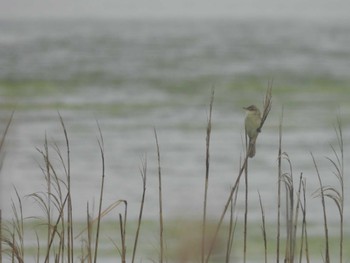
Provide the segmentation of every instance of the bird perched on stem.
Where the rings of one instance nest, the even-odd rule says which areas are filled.
[[[261,114],[259,110],[255,105],[252,105],[248,107],[244,107],[244,110],[245,108],[247,114],[245,120],[245,132],[249,139],[249,142],[247,150],[248,151],[248,155],[250,158],[254,157],[256,152],[256,148],[255,146],[257,137],[260,131],[261,125]]]

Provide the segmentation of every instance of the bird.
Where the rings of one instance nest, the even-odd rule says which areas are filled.
[[[259,109],[254,105],[249,105],[251,106],[245,107],[242,108],[246,110],[245,127],[245,132],[249,139],[248,156],[248,157],[252,158],[254,157],[256,152],[256,148],[255,146],[257,137],[260,131],[261,119],[261,114]]]

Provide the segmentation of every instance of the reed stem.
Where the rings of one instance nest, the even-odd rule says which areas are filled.
[[[202,232],[201,253],[201,262],[203,263],[205,258],[206,236],[206,228],[207,206],[207,198],[209,179],[210,156],[210,150],[209,152],[210,146],[211,129],[212,125],[211,123],[212,117],[212,112],[214,97],[214,89],[213,87],[210,102],[209,111],[209,115],[207,123],[206,136],[206,153],[205,168],[206,166],[205,173],[205,179],[204,200],[203,211],[202,228]]]

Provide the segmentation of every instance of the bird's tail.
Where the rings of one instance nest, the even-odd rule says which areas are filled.
[[[255,144],[255,140],[249,140],[248,156],[251,158],[253,158],[255,156],[256,150]]]

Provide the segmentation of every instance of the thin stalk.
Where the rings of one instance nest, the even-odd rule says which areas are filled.
[[[245,202],[244,221],[244,231],[243,256],[243,261],[244,263],[246,262],[247,244],[247,229],[248,211],[248,167],[249,159],[248,159],[244,170],[245,178]],[[250,149],[246,148],[248,153],[250,152]],[[246,147],[247,145],[247,134],[246,136]]]
[[[284,173],[282,178],[283,180],[286,191],[286,217],[285,215],[286,221],[286,238],[285,253],[285,257],[284,262],[288,262],[292,263],[293,257],[293,230],[294,208],[294,189],[293,176],[292,165],[290,160],[287,154],[284,154],[284,157],[287,161],[289,165],[289,169],[290,169],[289,173]]]
[[[62,217],[65,205],[68,199],[68,194],[67,194],[60,208],[59,214],[55,224],[53,227],[52,233],[50,239],[49,245],[47,249],[47,252],[45,258],[45,263],[49,262],[49,252],[53,243],[54,238],[57,233],[57,230],[59,222],[64,218]]]
[[[22,201],[20,197],[16,188],[15,187],[15,191],[17,198],[18,203],[18,207],[17,209],[13,200],[12,203],[12,208],[14,215],[13,224],[18,237],[18,243],[19,241],[18,249],[17,254],[18,252],[18,258],[20,258],[24,261],[24,223],[23,210]]]
[[[97,122],[97,124],[99,131],[100,138],[98,140],[100,151],[102,166],[101,185],[99,203],[99,208],[98,215],[97,226],[96,235],[95,246],[94,263],[98,262],[97,261],[98,248],[99,242],[100,226],[102,209],[103,195],[104,191],[105,171],[105,164],[104,147],[104,143],[102,133],[99,125]]]
[[[344,262],[343,261],[343,242],[344,236],[343,238],[344,230],[344,182],[344,146],[342,132],[342,127],[340,118],[338,118],[338,122],[339,140],[339,144],[341,156],[341,164],[340,162],[341,168],[341,176],[340,174],[341,180],[341,206],[340,225],[340,263]]]
[[[207,204],[207,196],[209,180],[210,155],[209,148],[210,148],[211,126],[212,112],[214,97],[214,89],[212,89],[212,91],[209,109],[209,115],[207,124],[206,135],[206,158],[205,162],[206,166],[205,175],[205,179],[204,200],[203,211],[202,230],[202,234],[201,253],[201,262],[204,263],[205,254],[206,240],[206,226]]]
[[[11,260],[12,258],[11,262],[13,263],[15,262],[14,258],[15,260],[15,255],[16,255],[19,262],[21,262],[21,259],[18,254],[16,250],[15,243],[15,226],[13,226],[12,237],[12,243],[14,246],[12,250],[10,251],[12,251],[11,256]],[[23,263],[23,260],[22,261]]]
[[[123,224],[123,219],[121,214],[119,214],[120,229],[121,235],[122,249],[121,251],[122,263],[125,263],[126,261],[126,252],[125,235],[125,227],[126,219],[125,217],[124,222]]]
[[[88,263],[92,263],[92,245],[91,247],[92,239],[92,227],[91,218],[89,210],[89,204],[87,204],[87,257]]]
[[[44,144],[45,154],[43,154],[44,159],[46,168],[46,173],[47,191],[48,191],[47,198],[47,223],[48,221],[47,228],[47,248],[49,243],[51,232],[51,194],[52,196],[51,189],[51,181],[50,164],[49,157],[48,142],[46,132],[45,134],[45,140]]]
[[[336,132],[340,153],[340,159],[339,156],[334,149],[334,151],[335,157],[336,155],[337,163],[339,165],[335,165],[336,168],[338,172],[337,177],[340,183],[340,193],[339,200],[340,224],[340,245],[339,249],[340,257],[340,263],[344,262],[343,261],[343,242],[344,236],[343,238],[344,230],[344,177],[344,145],[342,131],[342,126],[340,117],[338,115],[337,122],[337,126],[335,130]]]
[[[67,206],[67,233],[68,237],[67,250],[68,263],[73,263],[74,259],[74,253],[73,249],[74,245],[73,239],[73,217],[72,213],[73,211],[72,206],[71,187],[70,154],[70,145],[67,132],[62,116],[58,113],[61,125],[63,129],[66,144],[67,162],[67,191],[68,195]]]
[[[2,263],[2,244],[3,240],[2,233],[2,211],[0,208],[0,263]]]
[[[278,184],[278,189],[277,210],[277,236],[276,255],[276,262],[279,263],[280,251],[280,243],[281,215],[281,189],[282,169],[282,133],[283,113],[283,106],[280,120],[279,129],[279,137],[278,158],[278,176],[277,180]]]
[[[227,243],[226,254],[226,258],[225,262],[228,263],[230,262],[230,258],[233,244],[234,236],[236,225],[237,220],[234,220],[234,211],[236,206],[237,196],[238,191],[237,190],[235,195],[234,198],[231,199],[230,208],[230,214],[229,227]]]
[[[320,175],[317,164],[314,157],[312,153],[311,154],[316,171],[319,182],[320,188],[320,193],[322,205],[323,213],[324,226],[325,236],[325,262],[328,263],[330,262],[329,247],[329,240],[328,229],[327,220],[326,209],[325,200],[324,189],[322,181]]]
[[[303,183],[303,227],[304,231],[305,245],[305,251],[306,259],[307,263],[310,263],[309,252],[308,239],[307,228],[306,211],[307,211],[306,206],[307,205],[306,200],[306,180],[304,180]]]
[[[143,211],[145,200],[146,188],[147,170],[147,159],[145,159],[142,165],[142,169],[140,169],[143,185],[143,191],[141,200],[141,204],[139,214],[137,227],[134,244],[132,258],[132,263],[134,263],[136,252],[138,241],[139,234],[141,226]]]
[[[247,152],[242,165],[239,171],[238,177],[237,178],[232,188],[223,210],[223,212],[222,212],[213,237],[212,241],[210,245],[208,254],[205,260],[206,263],[208,263],[215,243],[220,229],[224,218],[230,204],[232,198],[238,187],[240,179],[242,175],[248,160],[249,156],[248,152]]]
[[[36,254],[37,254],[36,258],[36,262],[39,263],[40,261],[40,243],[38,233],[36,233],[37,250]]]
[[[262,232],[264,244],[264,257],[265,263],[267,263],[267,237],[266,230],[265,217],[264,208],[263,208],[261,196],[259,192],[258,191],[260,207],[261,211],[262,221]]]
[[[298,221],[299,210],[301,202],[300,199],[302,182],[303,178],[303,174],[301,173],[300,177],[298,190],[297,195],[297,201],[295,211],[295,216],[293,222],[292,236],[291,243],[291,254],[292,258],[291,262],[294,262],[295,252],[296,248],[296,244],[297,238],[296,237]]]
[[[2,226],[3,228],[2,223],[2,211],[0,208],[0,263],[2,263],[2,251],[3,253],[2,246],[3,241],[4,243],[3,239]]]
[[[0,139],[0,153],[1,153],[5,140],[7,134],[11,123],[13,118],[14,112],[15,111],[13,111],[8,122],[7,123],[5,130]],[[3,243],[2,236],[2,211],[0,208],[0,263],[2,263],[2,241]],[[1,172],[2,164],[2,157],[0,160],[0,170]]]
[[[11,114],[10,118],[7,123],[4,133],[3,133],[1,138],[0,139],[0,151],[1,151],[5,141],[6,136],[7,136],[10,125],[13,119],[14,114],[14,110]]]
[[[302,261],[303,252],[304,248],[304,243],[305,241],[305,246],[307,245],[306,234],[306,206],[305,187],[305,179],[300,183],[302,183],[303,199],[303,203],[301,199],[300,201],[300,205],[302,214],[303,215],[302,220],[301,240],[299,255],[299,263],[303,262]]]
[[[159,216],[160,230],[159,234],[160,242],[160,263],[163,263],[164,257],[164,249],[163,230],[163,218],[162,199],[162,192],[161,167],[160,156],[160,152],[157,134],[156,129],[154,129],[155,138],[156,142],[157,153],[158,167],[158,175],[159,187],[158,185],[159,191]]]

